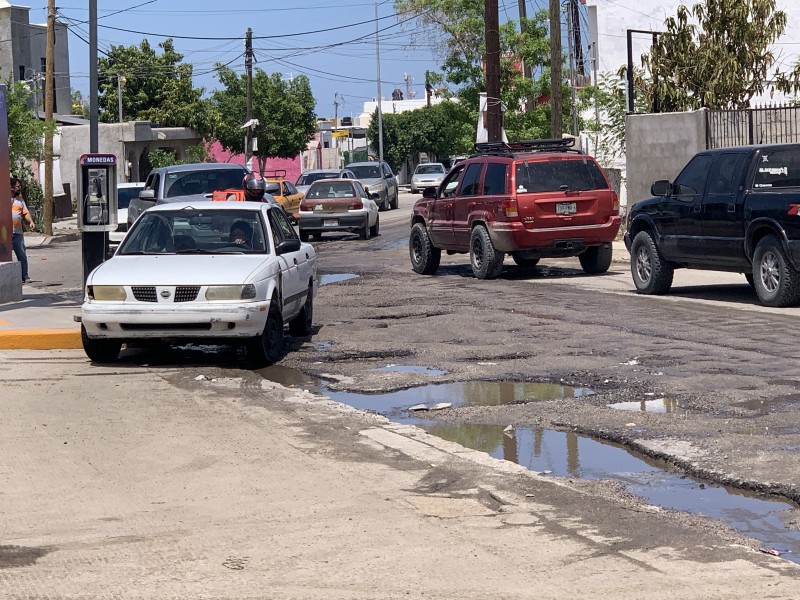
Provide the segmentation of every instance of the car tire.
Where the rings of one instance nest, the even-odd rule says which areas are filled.
[[[380,232],[380,218],[377,214],[375,223],[370,229],[370,235],[373,237],[379,236]]]
[[[399,191],[397,190],[396,189],[393,202],[391,202],[390,207],[392,209],[398,209],[399,207]]]
[[[512,254],[512,258],[515,264],[521,267],[534,267],[540,262],[540,258],[527,258],[523,257],[520,253],[514,252]]]
[[[364,226],[358,231],[360,240],[368,240],[370,237],[370,228],[368,222],[368,217],[365,221]]]
[[[254,368],[261,368],[272,364],[280,360],[283,352],[284,332],[283,322],[280,308],[274,300],[270,306],[263,332],[251,340],[248,347],[248,356]]]
[[[93,339],[89,337],[84,326],[81,326],[81,338],[84,351],[88,358],[94,363],[102,364],[115,362],[117,359],[121,350],[122,341],[117,339]]]
[[[755,289],[755,282],[754,277],[752,273],[745,273],[744,275],[747,281],[747,282],[751,288]]]
[[[632,277],[638,293],[650,295],[662,295],[668,293],[673,283],[674,269],[665,259],[658,248],[650,232],[646,231],[637,232],[631,245],[631,269]]]
[[[607,272],[611,266],[613,253],[611,244],[604,244],[600,246],[592,246],[586,249],[583,253],[579,255],[579,261],[585,273],[590,274],[599,274]]]
[[[789,261],[780,240],[774,235],[768,235],[761,239],[756,247],[753,258],[754,272],[754,287],[757,295],[762,304],[773,307],[784,307],[797,304],[800,293],[800,274],[794,268]]]
[[[310,233],[306,230],[301,230],[303,229],[299,230],[299,237],[302,243],[303,242],[308,242],[310,238]]]
[[[303,307],[296,317],[289,322],[289,332],[294,337],[304,337],[310,335],[312,331],[313,319],[313,285],[309,284],[306,300]]]
[[[494,247],[486,227],[482,225],[478,225],[473,228],[470,238],[470,260],[472,269],[476,278],[481,279],[494,279],[498,277],[502,271],[504,257],[504,253],[497,251]]]
[[[433,246],[423,223],[417,223],[413,224],[409,238],[409,246],[410,258],[413,271],[419,274],[430,275],[434,274],[438,269],[441,257],[441,250]]]

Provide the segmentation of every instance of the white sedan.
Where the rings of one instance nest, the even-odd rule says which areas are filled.
[[[288,323],[291,336],[308,336],[311,332],[316,276],[316,258],[313,246],[301,242],[283,211],[267,203],[183,202],[156,206],[143,213],[126,236],[115,255],[92,271],[87,279],[81,314],[83,347],[88,357],[96,363],[116,361],[124,341],[148,339],[246,345],[253,366],[260,367],[278,361],[283,353],[284,324]]]
[[[300,239],[306,241],[313,235],[317,240],[324,232],[337,231],[345,231],[358,233],[361,239],[365,240],[372,236],[379,236],[379,209],[376,202],[359,181],[348,179],[328,179],[313,181],[300,205],[298,224]]]

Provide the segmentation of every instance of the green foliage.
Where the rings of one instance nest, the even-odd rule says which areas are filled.
[[[776,0],[704,0],[690,9],[682,5],[678,7],[676,15],[665,20],[666,32],[661,34],[649,53],[642,57],[643,64],[647,67],[656,85],[653,92],[664,112],[691,110],[703,107],[716,108],[746,108],[753,96],[763,93],[771,77],[769,72],[776,59],[770,47],[786,30],[787,13],[776,9]],[[796,66],[789,74],[777,74],[776,87],[786,92],[796,90],[800,81],[800,67]]]
[[[160,148],[148,151],[147,157],[152,168],[156,168],[170,166],[178,164],[185,164],[205,162],[211,162],[207,146],[203,143],[200,143],[187,147],[184,159],[178,159],[175,151],[168,149]]]
[[[209,131],[210,124],[206,103],[201,100],[203,89],[192,87],[192,65],[183,63],[183,55],[175,51],[172,39],[168,39],[158,44],[163,53],[157,54],[147,40],[142,40],[138,46],[112,46],[105,58],[99,59],[99,89],[100,121],[109,122],[118,122],[118,97],[121,89],[124,120],[147,120],[165,127],[189,126],[202,135]]]
[[[267,157],[294,158],[304,150],[316,131],[315,103],[308,78],[304,76],[295,77],[290,81],[283,80],[280,73],[268,74],[257,68],[253,76],[253,97],[252,116],[260,122],[252,133],[258,141],[258,149],[254,154],[258,157],[260,171],[263,173]],[[246,122],[246,74],[238,75],[230,68],[217,65],[218,78],[224,89],[213,92],[210,103],[212,134],[227,151],[234,153],[244,153],[245,130],[240,127]]]
[[[11,173],[23,179],[30,170],[28,166],[31,161],[42,161],[44,153],[43,137],[47,128],[46,124],[35,116],[28,103],[32,93],[22,82],[14,82],[9,79],[6,83],[7,87],[7,112],[8,128],[9,158]]]
[[[87,119],[90,119],[90,110],[88,105],[84,99],[82,93],[77,90],[71,90],[71,114]]]

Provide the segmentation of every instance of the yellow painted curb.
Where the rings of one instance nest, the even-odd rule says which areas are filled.
[[[12,350],[43,350],[66,349],[78,349],[82,348],[81,334],[79,329],[33,329],[31,330],[10,330],[0,331],[0,349]]]

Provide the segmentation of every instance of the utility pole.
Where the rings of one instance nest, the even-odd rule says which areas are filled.
[[[580,17],[579,13],[578,0],[570,0],[570,12],[572,25],[570,29],[575,56],[575,70],[576,76],[585,76],[585,61],[583,51],[583,46],[580,25]]]
[[[245,164],[249,165],[252,155],[252,92],[252,65],[253,59],[252,36],[252,28],[248,28],[246,33],[245,50],[246,88],[246,118],[245,157]]]
[[[378,13],[378,4],[376,0],[374,5],[375,9],[375,23],[376,45],[377,79],[377,85],[378,103],[377,107],[378,115],[378,139],[379,161],[383,162],[383,134],[382,111],[381,71],[380,70],[379,28]]]
[[[560,12],[560,0],[549,0],[550,47],[551,61],[551,138],[561,138],[563,130],[562,117],[562,107],[563,103],[562,96],[562,58]]]
[[[117,74],[118,82],[118,122],[121,123],[123,122],[123,112],[122,91],[122,87],[126,82],[126,78],[119,73]]]
[[[523,21],[527,19],[526,8],[526,0],[518,0],[518,4],[520,20],[520,33],[524,34]],[[522,69],[523,75],[528,83],[529,85],[532,81],[532,70],[530,65],[523,60],[522,65]],[[534,100],[533,96],[528,96],[526,103],[526,112],[532,111],[534,106]]]
[[[45,123],[46,127],[44,135],[44,181],[43,200],[44,204],[43,219],[44,234],[51,236],[53,232],[53,216],[54,211],[53,196],[53,133],[54,125],[53,121],[54,87],[55,7],[55,0],[48,0],[48,8],[45,57],[46,63],[45,86]]]
[[[486,66],[487,118],[487,142],[497,142],[502,141],[502,111],[501,107],[499,71],[500,67],[500,52],[498,0],[484,0],[485,20],[485,33],[486,51],[485,62]]]
[[[334,101],[333,103],[335,112],[334,123],[334,129],[338,129],[338,108],[340,104],[338,100],[338,92],[334,92]]]
[[[568,0],[567,22],[568,38],[569,75],[571,95],[571,105],[572,127],[571,132],[573,136],[577,136],[577,123],[578,117],[576,103],[576,92],[577,80],[575,62],[576,58],[575,54],[576,53],[573,34],[574,20],[573,22],[572,0]]]

